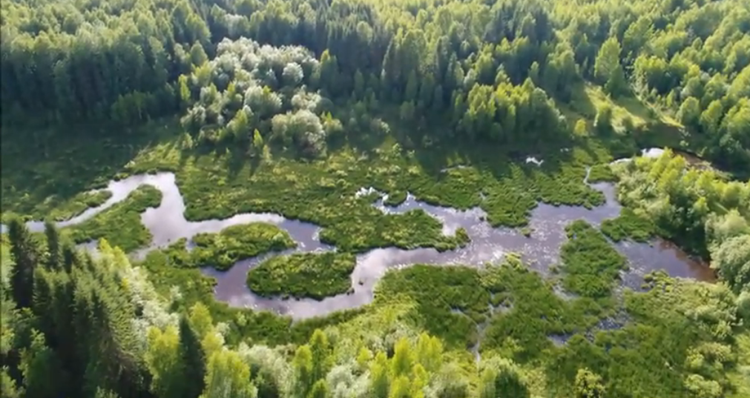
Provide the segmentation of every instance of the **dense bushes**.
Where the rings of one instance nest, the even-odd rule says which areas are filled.
[[[355,256],[347,253],[328,252],[324,253],[302,253],[273,257],[263,261],[247,273],[247,284],[252,291],[262,296],[279,296],[308,297],[320,300],[326,297],[344,293],[352,288],[350,275],[356,264]]]

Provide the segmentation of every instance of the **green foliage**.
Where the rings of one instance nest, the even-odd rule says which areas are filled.
[[[479,396],[482,398],[490,398],[504,395],[521,398],[530,396],[526,383],[517,366],[511,361],[501,358],[495,358],[483,364],[485,367],[482,372]]]
[[[324,253],[302,253],[273,257],[262,262],[248,272],[247,283],[251,290],[262,296],[277,296],[308,297],[320,300],[326,297],[344,293],[351,289],[351,280],[350,275],[356,264],[356,258],[352,254],[332,252]]]
[[[80,193],[71,198],[64,200],[53,196],[49,197],[43,202],[32,207],[26,205],[26,209],[21,210],[25,220],[30,219],[36,220],[47,219],[54,221],[62,221],[70,219],[83,213],[86,209],[100,206],[112,196],[111,192],[106,189],[101,191]]]
[[[599,304],[588,298],[583,297],[569,302],[556,295],[551,284],[545,281],[536,273],[528,269],[517,260],[512,259],[503,265],[490,268],[482,280],[483,285],[492,295],[492,304],[499,307],[487,327],[482,344],[484,350],[498,349],[503,355],[521,363],[542,359],[546,351],[552,348],[553,344],[548,337],[555,335],[562,336],[584,331],[606,313]]]
[[[29,396],[44,398],[47,397],[55,397],[58,393],[54,388],[60,385],[61,380],[59,380],[61,370],[59,360],[54,351],[45,345],[44,335],[35,330],[32,330],[31,341],[29,348],[21,351],[21,356],[19,368],[23,374],[25,388],[23,392]]]
[[[598,299],[606,298],[610,296],[614,281],[619,278],[619,271],[626,268],[625,258],[612,248],[603,235],[585,222],[578,220],[565,227],[568,240],[561,248],[562,271],[564,271],[563,284],[568,291],[587,297]]]
[[[614,219],[603,220],[601,227],[601,231],[608,237],[616,242],[626,239],[631,239],[638,242],[646,242],[654,236],[655,232],[655,227],[652,221],[644,216],[637,214],[629,208],[623,208],[620,215]]]
[[[591,372],[590,370],[583,368],[584,369],[579,369],[575,379],[575,398],[603,398],[605,395],[605,390],[600,376]]]
[[[476,325],[486,319],[489,300],[489,294],[482,289],[477,289],[480,283],[480,274],[471,268],[447,266],[437,268],[425,265],[416,265],[398,272],[388,272],[380,282],[376,291],[376,301],[381,300],[387,301],[389,297],[400,294],[406,295],[414,299],[418,306],[414,315],[421,326],[431,334],[438,336],[452,346],[470,346],[477,340]]]
[[[611,95],[616,96],[622,93],[625,89],[625,76],[620,61],[622,51],[617,38],[612,37],[604,42],[596,58],[594,69],[594,75],[598,81],[604,85],[606,91]]]
[[[161,202],[159,193],[149,187],[60,236],[49,228],[40,246],[18,221],[9,227],[10,250],[2,250],[4,279],[2,310],[2,396],[165,397],[342,396],[411,397],[429,393],[452,398],[477,395],[623,397],[744,396],[747,358],[747,303],[750,190],[743,181],[727,182],[718,173],[697,170],[672,155],[616,167],[616,178],[602,165],[645,146],[682,145],[742,174],[750,163],[750,69],[747,0],[715,2],[625,1],[362,1],[351,7],[308,0],[231,2],[130,0],[87,3],[20,0],[3,3],[2,61],[2,213],[37,219],[65,220],[109,199],[109,192],[85,193],[115,176],[166,170],[175,172],[191,220],[226,218],[241,212],[271,212],[321,225],[321,240],[337,246],[337,258],[379,247],[454,249],[469,242],[465,229],[444,237],[441,223],[420,210],[387,215],[353,194],[369,185],[389,194],[388,205],[402,202],[408,192],[424,202],[464,209],[481,206],[493,226],[522,227],[536,203],[594,206],[603,203],[603,196],[582,183],[586,167],[594,165],[588,181],[616,181],[625,209],[618,219],[605,221],[601,229],[613,239],[644,239],[655,232],[707,257],[730,287],[651,276],[647,293],[624,292],[621,312],[611,289],[624,261],[598,232],[581,221],[570,225],[562,254],[562,286],[579,296],[566,300],[556,295],[553,285],[515,260],[485,269],[418,266],[388,273],[377,289],[375,304],[303,323],[214,301],[212,280],[195,266],[228,267],[238,259],[294,245],[271,227],[249,226],[196,237],[197,249],[187,252],[184,241],[151,253],[134,269],[123,253],[102,242],[100,260],[75,252],[65,234],[78,243],[103,237],[128,253],[150,242],[138,213]],[[625,317],[623,328],[607,331],[593,329],[602,316]],[[327,288],[349,279],[326,268],[318,281]],[[546,161],[541,167],[520,164],[513,159],[533,153]],[[463,346],[479,343],[481,374]],[[186,132],[172,120],[148,120],[180,111]],[[191,312],[190,322],[179,322],[172,311]],[[291,342],[302,343],[290,365]],[[436,335],[413,342],[422,329]],[[271,356],[261,342],[280,346]],[[548,337],[570,337],[557,347]],[[589,78],[603,87],[579,82]],[[313,284],[298,282],[300,292]]]
[[[161,204],[162,192],[150,185],[143,185],[131,193],[125,200],[114,205],[108,209],[79,224],[67,228],[62,231],[68,234],[75,243],[82,243],[104,239],[126,251],[131,251],[149,244],[151,240],[151,234],[142,224],[140,220],[140,214],[150,207],[157,207]]]
[[[192,239],[194,246],[189,252],[185,249],[185,240],[179,240],[171,245],[167,250],[174,266],[185,268],[211,266],[219,270],[226,270],[232,267],[237,261],[257,256],[264,253],[294,248],[296,244],[287,232],[272,224],[264,223],[250,223],[248,224],[230,226],[217,233],[202,233],[195,235]]]
[[[547,391],[553,396],[599,397],[606,391],[613,396],[678,396],[687,392],[725,394],[736,375],[733,333],[739,327],[744,305],[726,286],[674,280],[660,274],[649,277],[650,289],[647,293],[624,292],[624,309],[631,319],[620,329],[588,334],[599,319],[608,313],[605,303],[584,296],[566,300],[555,294],[553,285],[511,256],[504,265],[485,268],[416,266],[388,273],[379,287],[375,303],[355,318],[341,318],[325,331],[311,329],[307,343],[297,347],[291,363],[265,346],[226,345],[223,332],[239,324],[225,322],[241,312],[228,312],[212,299],[210,286],[202,298],[208,305],[187,303],[188,290],[165,301],[138,268],[133,268],[123,253],[102,240],[98,260],[80,254],[66,261],[67,243],[58,262],[73,261],[72,266],[36,267],[32,309],[11,325],[15,336],[11,351],[20,354],[24,391],[34,391],[35,396],[55,396],[61,391],[107,397],[125,396],[128,391],[163,396],[210,397],[219,394],[241,397],[265,396],[272,391],[283,397],[304,397],[357,391],[375,396],[413,397],[428,389],[450,397],[495,396],[500,392],[514,396],[532,396]],[[603,238],[583,222],[572,223],[567,231],[576,235],[565,245],[585,251]],[[484,327],[478,371],[460,344],[468,333]],[[270,327],[270,319],[250,310],[241,313],[254,328]],[[289,339],[294,333],[288,324],[279,324],[269,337]],[[564,346],[554,346],[548,336],[573,334]],[[186,288],[201,274],[195,268],[173,269],[198,274],[179,285]],[[5,395],[18,394],[3,372]],[[407,304],[404,318],[394,317],[396,307]],[[181,307],[190,315],[179,317],[168,309]],[[434,337],[418,331],[423,328],[438,330],[441,334]],[[360,324],[379,313],[387,315],[374,323]],[[157,271],[153,254],[143,265]],[[139,374],[148,375],[148,385],[137,380]],[[469,377],[477,388],[472,392],[464,377]],[[439,328],[441,318],[450,320],[443,330]],[[243,336],[264,336],[243,329]],[[374,332],[363,325],[378,325]],[[45,383],[34,382],[42,374]],[[30,322],[41,327],[34,331]],[[470,320],[464,329],[462,319]]]
[[[198,337],[186,316],[181,316],[179,323],[179,345],[178,349],[179,353],[179,362],[183,372],[181,381],[182,385],[182,392],[185,397],[193,398],[198,397],[205,387],[205,367],[206,365],[205,356],[200,345]]]
[[[250,369],[248,365],[237,352],[221,347],[211,355],[208,361],[205,380],[205,388],[200,398],[208,398],[219,396],[230,398],[255,398],[257,395],[257,390],[250,380]]]
[[[183,363],[180,354],[180,347],[181,341],[177,329],[173,326],[169,326],[163,331],[156,328],[149,329],[148,344],[148,350],[145,356],[145,360],[152,376],[151,385],[151,391],[159,397],[182,397],[184,393],[183,386],[189,381],[184,378],[185,374],[184,368],[187,364]]]
[[[11,222],[8,228],[8,238],[11,249],[10,251],[14,264],[10,271],[9,281],[11,294],[14,303],[20,308],[26,308],[31,305],[34,277],[34,269],[37,265],[39,254],[38,249],[32,240],[30,233],[24,223],[19,218],[14,218]]]
[[[646,236],[646,231],[651,230],[673,240],[685,248],[705,257],[709,255],[714,259],[713,267],[720,271],[725,263],[727,280],[738,292],[746,282],[743,260],[742,250],[738,251],[750,230],[748,221],[750,204],[750,186],[747,182],[727,181],[711,169],[697,169],[690,166],[684,158],[668,150],[658,159],[638,159],[634,165],[618,168],[620,196],[624,203],[635,210],[633,216],[621,217],[613,221],[605,228],[612,237],[631,235]],[[654,227],[648,226],[653,221]]]
[[[750,234],[746,234],[732,237],[721,243],[712,253],[712,268],[717,269],[721,277],[738,292],[750,286]]]
[[[607,164],[598,164],[591,167],[588,178],[588,183],[607,182],[616,182],[617,178],[616,174],[613,173],[610,166]]]

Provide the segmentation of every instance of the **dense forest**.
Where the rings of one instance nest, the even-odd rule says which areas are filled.
[[[540,140],[563,140],[575,130],[576,120],[563,118],[565,108],[554,104],[575,101],[576,82],[589,81],[602,85],[608,95],[635,97],[649,105],[649,113],[663,112],[684,126],[688,147],[729,167],[745,167],[750,161],[750,92],[750,6],[746,0],[715,2],[691,1],[454,1],[245,1],[229,2],[127,0],[100,2],[5,2],[2,6],[2,86],[3,122],[65,123],[98,120],[132,123],[190,108],[191,121],[205,123],[224,128],[236,117],[230,130],[250,141],[256,126],[263,138],[287,124],[310,130],[300,146],[337,127],[331,116],[319,123],[303,109],[315,106],[302,100],[318,95],[341,105],[330,111],[349,128],[370,127],[366,116],[387,105],[395,106],[401,118],[434,135],[448,134],[471,140],[487,140],[503,145],[519,145]],[[452,127],[439,132],[426,126],[441,114]],[[637,130],[632,120],[625,120],[619,128]],[[262,123],[278,113],[277,123]],[[600,115],[606,129],[607,110]]]
[[[0,120],[2,127],[0,398],[328,398],[500,398],[742,398],[750,396],[750,92],[750,0],[105,0],[9,0],[0,2]],[[476,222],[520,232],[533,250],[550,232],[533,230],[534,211],[542,204],[561,209],[606,207],[609,199],[591,183],[610,184],[622,209],[599,224],[576,220],[564,224],[558,258],[547,268],[512,252],[492,264],[399,264],[381,275],[367,304],[310,318],[244,307],[217,299],[218,277],[250,258],[258,262],[238,279],[260,299],[318,303],[356,293],[367,281],[352,276],[371,252],[381,249],[455,251],[471,247],[476,236],[462,226],[451,230],[421,207],[402,212],[383,210],[415,199],[430,205],[483,212]],[[653,245],[667,240],[711,271],[710,281],[671,277],[657,266],[631,284],[624,282],[640,268],[626,254],[627,244]],[[306,252],[287,227],[267,221],[268,214],[317,226],[313,239],[332,250]],[[124,195],[110,184],[147,175],[171,176],[180,203],[162,185],[146,180]],[[158,206],[178,209],[186,224],[148,218]],[[166,242],[158,241],[158,227],[192,230]],[[635,156],[641,148],[668,147],[660,157]],[[233,216],[263,213],[265,219],[229,224]],[[207,232],[195,226],[208,221],[222,226]]]

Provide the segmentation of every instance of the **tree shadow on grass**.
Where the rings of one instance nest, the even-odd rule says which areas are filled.
[[[62,203],[83,191],[105,187],[108,182],[145,148],[165,140],[173,139],[179,130],[173,119],[160,119],[136,128],[128,129],[116,126],[86,125],[50,128],[45,140],[34,140],[27,138],[39,133],[33,130],[3,127],[1,165],[3,210],[30,214],[36,205],[52,197],[54,201]]]

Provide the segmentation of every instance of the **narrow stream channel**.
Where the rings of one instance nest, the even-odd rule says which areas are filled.
[[[410,250],[394,248],[379,248],[357,256],[357,264],[351,276],[353,290],[348,293],[326,298],[322,300],[269,298],[256,295],[246,287],[247,271],[275,253],[240,261],[225,273],[207,267],[202,272],[217,279],[216,298],[234,306],[273,311],[300,319],[324,315],[340,310],[358,307],[373,301],[375,284],[387,270],[405,267],[417,263],[439,265],[459,264],[480,266],[485,263],[499,260],[509,252],[520,253],[529,266],[544,274],[559,260],[559,250],[565,239],[564,226],[578,218],[598,227],[604,219],[618,217],[621,207],[616,201],[614,185],[606,183],[598,183],[589,185],[604,194],[606,201],[604,205],[592,209],[568,206],[556,206],[540,203],[531,213],[529,228],[533,231],[529,238],[518,229],[492,228],[485,220],[486,214],[479,207],[465,211],[429,205],[418,201],[410,193],[404,202],[394,207],[384,205],[384,195],[373,204],[383,212],[400,213],[415,209],[421,209],[442,222],[444,235],[453,235],[459,226],[466,229],[472,241],[465,248],[444,252],[426,248]],[[218,232],[229,226],[259,221],[272,223],[287,231],[298,244],[298,248],[282,253],[336,250],[318,240],[319,227],[313,224],[287,219],[278,214],[266,213],[239,214],[224,220],[189,221],[184,218],[185,205],[172,173],[160,173],[152,175],[137,175],[118,181],[111,181],[107,188],[113,195],[107,202],[67,221],[57,223],[61,227],[77,224],[123,200],[140,185],[149,184],[161,190],[163,197],[159,207],[146,210],[140,218],[153,235],[152,245],[133,254],[139,258],[149,250],[165,246],[178,239],[191,237],[200,232]],[[629,259],[631,270],[621,276],[625,286],[638,289],[645,273],[662,268],[673,276],[713,281],[713,273],[708,267],[689,257],[674,246],[660,240],[647,243],[626,242],[613,245]],[[43,231],[43,222],[28,222],[31,231]]]

